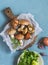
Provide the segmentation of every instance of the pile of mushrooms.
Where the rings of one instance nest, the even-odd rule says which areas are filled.
[[[32,26],[29,21],[24,19],[18,20],[15,18],[13,19],[12,19],[9,25],[10,25],[10,28],[6,30],[7,34],[13,38],[15,38],[19,40],[23,40],[23,39],[27,40],[30,39],[32,33],[33,34],[35,31],[33,24]]]

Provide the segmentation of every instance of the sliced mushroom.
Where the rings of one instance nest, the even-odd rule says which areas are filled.
[[[18,40],[20,41],[20,46],[23,46],[23,41],[22,40]]]
[[[19,24],[24,25],[29,25],[30,23],[28,20],[22,19],[20,21],[19,19]]]
[[[21,25],[21,29],[24,29],[25,25]]]
[[[25,26],[23,25],[22,24],[20,28],[18,28],[18,32],[22,32]]]
[[[30,35],[31,37],[30,33],[27,33],[25,36],[26,41],[27,40],[30,39]]]
[[[28,30],[27,27],[23,29],[22,33],[25,34],[29,31]]]
[[[10,24],[15,30],[18,24],[18,20],[15,18],[11,20]]]
[[[24,35],[22,34],[19,34],[15,35],[15,38],[19,40],[20,40],[24,39]]]
[[[14,35],[10,35],[11,38],[14,39]]]
[[[35,31],[33,26],[32,25],[28,25],[28,32],[30,33],[34,33],[34,31]]]
[[[6,29],[8,30],[6,31],[8,35],[14,35],[16,32],[16,30],[12,28],[8,28],[10,29]]]

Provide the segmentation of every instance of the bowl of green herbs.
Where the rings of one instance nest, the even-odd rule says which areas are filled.
[[[41,55],[34,51],[24,50],[24,51],[20,56],[18,59],[17,64],[18,65],[44,65],[43,59],[42,59]]]

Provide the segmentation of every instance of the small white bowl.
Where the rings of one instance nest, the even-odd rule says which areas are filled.
[[[38,54],[39,56],[38,60],[39,64],[40,65],[44,65],[44,62],[42,57],[38,52],[34,51],[32,51]],[[17,65],[18,65],[19,61],[20,61],[20,57],[19,56],[17,63]],[[23,53],[20,55],[21,56]]]

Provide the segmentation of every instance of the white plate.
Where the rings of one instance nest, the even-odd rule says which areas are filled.
[[[38,60],[39,64],[40,65],[44,65],[44,62],[42,57],[38,52],[34,51],[32,51],[38,54],[39,56]],[[18,65],[19,61],[20,61],[20,57],[19,56],[17,63],[17,65]],[[20,55],[21,56],[23,53]]]

